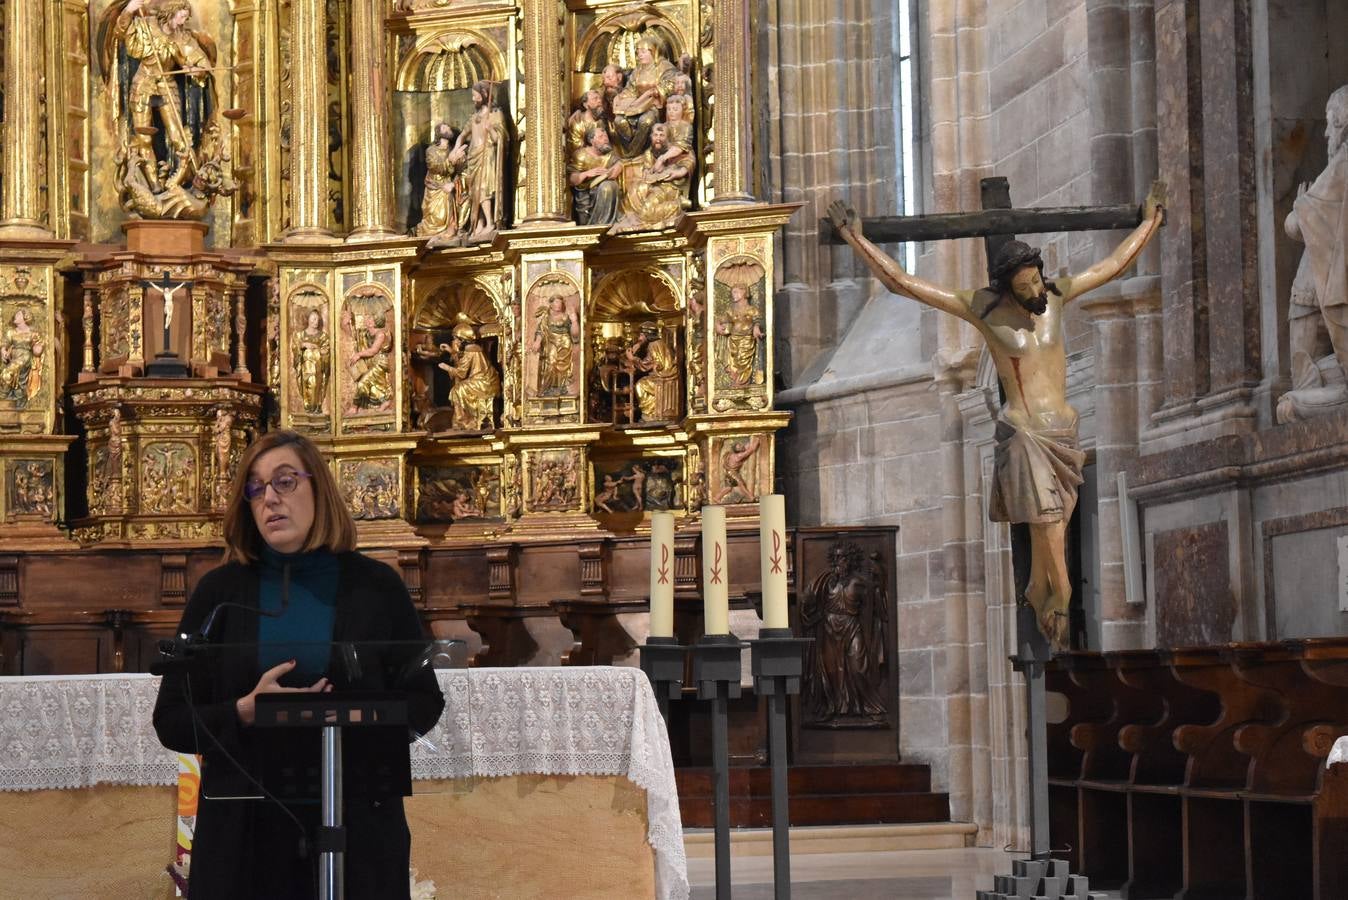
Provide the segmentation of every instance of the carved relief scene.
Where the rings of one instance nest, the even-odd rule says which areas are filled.
[[[493,299],[480,287],[470,283],[444,287],[432,295],[417,315],[412,326],[411,347],[412,369],[412,407],[416,428],[435,433],[488,433],[499,423],[504,401],[500,359],[502,331]]]
[[[682,508],[684,489],[684,466],[682,458],[671,456],[660,456],[631,460],[599,461],[594,462],[593,505],[595,513],[612,515],[634,513],[639,517],[646,512]]]
[[[418,466],[417,471],[417,522],[428,524],[450,524],[455,522],[485,519],[499,519],[502,515],[502,488],[499,466]]]
[[[343,460],[338,467],[339,483],[344,487],[348,507],[355,519],[361,521],[399,518],[402,508],[401,461],[381,459],[360,460]]]
[[[674,226],[686,210],[692,209],[692,188],[697,174],[697,108],[693,95],[693,59],[687,52],[678,26],[647,8],[606,15],[587,25],[578,19],[578,69],[571,82],[576,91],[565,128],[568,184],[572,194],[572,216],[579,225],[609,225],[609,234],[662,230]]]
[[[347,429],[374,428],[386,429],[391,426],[395,394],[396,336],[393,300],[388,291],[377,285],[361,285],[348,293],[341,305],[336,346],[339,363],[338,390],[339,405]]]
[[[524,392],[527,410],[540,417],[572,417],[579,411],[582,341],[580,288],[568,274],[557,272],[540,277],[529,289],[524,303],[523,338],[525,343],[524,362]]]
[[[684,385],[683,332],[677,289],[666,272],[627,270],[606,275],[594,286],[594,305],[589,319],[590,339],[588,390],[588,421],[624,426],[672,423],[682,418]]]

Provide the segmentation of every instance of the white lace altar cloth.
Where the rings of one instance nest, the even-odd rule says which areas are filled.
[[[655,854],[657,896],[682,900],[689,892],[679,806],[667,733],[647,678],[637,669],[624,666],[447,670],[437,672],[447,705],[437,727],[412,747],[413,779],[511,776],[520,774],[624,776],[647,792],[648,840]],[[178,777],[176,755],[159,745],[151,721],[159,678],[146,675],[0,677],[0,791],[83,788],[99,784],[173,785]]]
[[[1326,762],[1326,768],[1336,764],[1344,763],[1348,763],[1348,736],[1342,736],[1336,740],[1332,747]]]

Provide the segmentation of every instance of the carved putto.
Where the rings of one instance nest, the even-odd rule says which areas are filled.
[[[100,56],[117,132],[116,179],[122,207],[128,212],[149,219],[203,219],[215,195],[232,194],[237,188],[230,174],[229,138],[225,122],[242,116],[239,110],[221,110],[216,77],[216,44],[209,35],[189,28],[193,10],[188,0],[161,0],[149,6],[145,0],[117,0],[101,15],[98,32]]]

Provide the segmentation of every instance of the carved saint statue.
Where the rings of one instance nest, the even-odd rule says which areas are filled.
[[[426,172],[422,203],[422,218],[412,233],[418,236],[455,235],[458,230],[459,213],[456,201],[455,167],[450,158],[453,148],[451,144],[454,135],[449,123],[442,123],[436,127],[435,139],[425,152]]]
[[[764,339],[762,316],[752,303],[750,289],[742,286],[733,286],[731,290],[731,301],[729,309],[717,322],[716,331],[722,338],[724,352],[720,361],[725,379],[730,387],[743,387],[762,382],[763,370],[759,363],[759,348]]]
[[[547,305],[539,308],[535,314],[536,322],[531,347],[532,352],[538,355],[537,396],[566,396],[572,393],[575,367],[573,351],[580,336],[580,325],[577,311],[568,305],[564,296],[556,291],[567,290],[567,285],[553,284],[546,287],[554,292],[548,299]]]
[[[611,103],[614,137],[621,155],[628,160],[644,153],[649,145],[652,127],[660,121],[666,98],[674,91],[674,79],[680,72],[673,63],[664,57],[661,42],[649,36],[643,36],[636,44],[637,64],[626,78],[624,86],[613,96]]]
[[[756,435],[748,441],[730,441],[721,454],[721,470],[723,485],[712,498],[712,503],[719,504],[752,502],[758,498],[756,473],[744,471],[751,468],[755,457],[762,444],[762,435]]]
[[[350,406],[345,413],[349,416],[371,411],[385,411],[391,407],[393,396],[390,368],[390,355],[393,339],[386,325],[386,313],[354,315],[348,309],[346,323],[356,350],[347,359],[347,366],[354,388]]]
[[[147,11],[146,0],[119,0],[110,5],[100,19],[98,33],[104,77],[110,86],[119,138],[116,179],[124,209],[146,218],[203,218],[215,195],[234,193],[236,186],[226,173],[227,143],[223,136],[214,75],[216,48],[210,36],[187,27],[193,11],[188,0],[160,0]]]
[[[683,211],[689,194],[689,179],[692,166],[692,156],[684,147],[670,142],[668,126],[656,123],[650,130],[649,147],[639,158],[635,169],[628,172],[629,181],[623,204],[624,214],[610,231],[611,235],[647,230],[658,230],[673,226]]]
[[[475,112],[460,133],[449,159],[454,166],[463,163],[460,232],[464,246],[492,241],[504,221],[505,205],[503,201],[508,137],[504,117],[498,105],[493,102],[493,83],[481,80],[471,87]]]
[[[637,377],[635,389],[642,422],[672,421],[678,417],[680,390],[680,368],[676,351],[655,323],[646,323],[641,326],[636,342],[625,351],[626,362]]]
[[[122,414],[120,409],[113,409],[108,421],[108,437],[107,441],[105,477],[110,484],[119,483],[122,476],[123,464],[123,447],[124,443]]]
[[[611,146],[609,133],[603,125],[592,126],[585,134],[584,144],[572,152],[568,161],[568,180],[572,189],[574,218],[578,225],[612,225],[618,218],[622,191],[618,178],[623,165]]]
[[[596,127],[606,128],[606,108],[603,91],[598,89],[590,89],[582,95],[579,107],[568,117],[566,125],[566,147],[568,159],[574,156],[575,151],[586,145],[589,132]]]
[[[1164,185],[1157,181],[1144,205],[1144,221],[1106,258],[1077,275],[1044,281],[1040,252],[1019,241],[1008,241],[989,263],[990,287],[975,291],[957,291],[916,278],[864,237],[858,215],[838,200],[829,207],[834,227],[890,291],[912,298],[968,322],[984,336],[1007,400],[998,418],[990,514],[991,520],[1029,525],[1032,550],[1029,582],[1024,598],[1035,611],[1041,631],[1055,649],[1067,649],[1069,638],[1068,606],[1072,595],[1065,555],[1065,535],[1076,501],[1085,455],[1077,449],[1077,412],[1067,401],[1065,338],[1062,323],[1064,305],[1114,278],[1130,266],[1163,223]]]
[[[1283,226],[1290,237],[1305,245],[1292,285],[1289,310],[1289,343],[1293,389],[1278,400],[1277,421],[1286,422],[1326,413],[1348,404],[1348,275],[1348,84],[1332,93],[1326,108],[1328,152],[1328,164],[1312,185],[1302,184]]]
[[[36,397],[42,386],[42,359],[46,345],[40,332],[31,326],[32,315],[29,308],[21,306],[14,311],[9,328],[5,330],[0,349],[0,400],[12,402],[15,408],[22,409]]]
[[[453,327],[451,343],[441,344],[439,349],[450,356],[450,362],[439,362],[438,367],[449,375],[453,381],[448,400],[453,408],[452,427],[459,430],[491,429],[493,422],[493,405],[501,386],[499,375],[485,354],[472,325],[461,322]]]
[[[291,336],[291,363],[300,400],[306,412],[312,414],[323,414],[327,393],[330,371],[330,337],[324,330],[320,310],[311,308],[306,312],[306,327]]]
[[[864,559],[861,549],[853,543],[838,543],[829,549],[829,568],[815,578],[801,604],[801,624],[804,635],[815,639],[808,652],[802,687],[807,722],[814,724],[851,725],[885,721],[885,625],[888,619],[886,581],[878,562]]]

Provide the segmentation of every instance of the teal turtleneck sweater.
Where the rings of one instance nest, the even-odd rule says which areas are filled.
[[[329,663],[329,644],[332,639],[335,617],[339,567],[338,557],[325,549],[304,553],[284,554],[264,545],[260,561],[260,609],[265,612],[281,612],[280,616],[259,616],[259,664],[262,672],[294,657],[298,666],[282,680],[282,685],[294,687],[310,685],[326,674]],[[283,602],[286,568],[289,568],[288,601]]]

